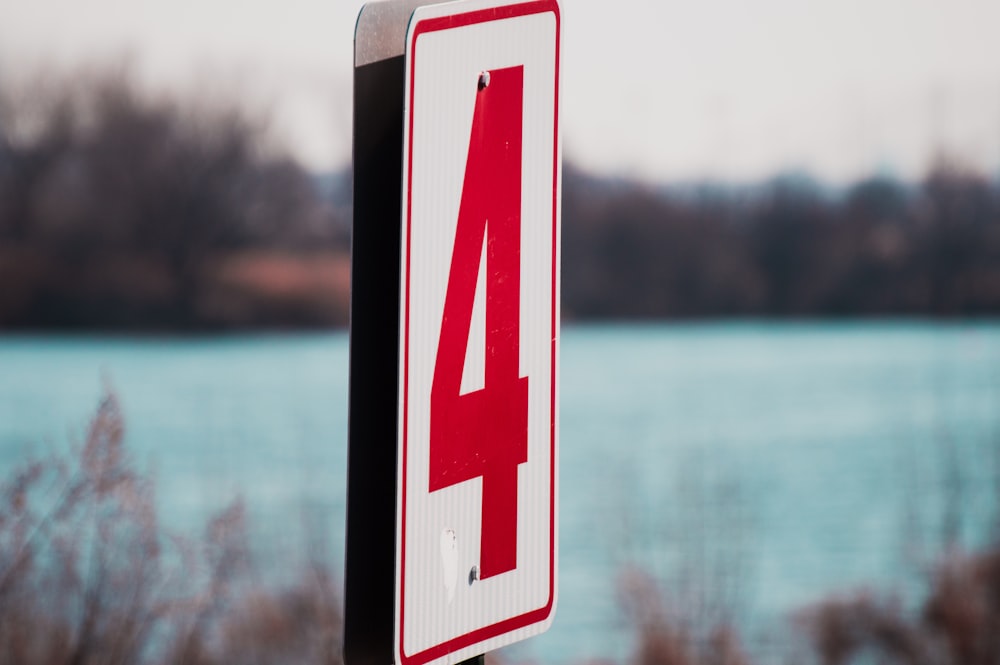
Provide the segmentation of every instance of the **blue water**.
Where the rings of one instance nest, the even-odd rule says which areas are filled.
[[[699,621],[733,620],[758,650],[779,638],[789,614],[829,593],[866,587],[897,590],[905,600],[920,597],[920,572],[950,543],[966,549],[981,546],[996,534],[1000,480],[1000,323],[731,324],[567,327],[562,338],[560,596],[555,624],[548,633],[518,646],[515,655],[555,664],[628,656],[632,638],[617,601],[620,572],[637,566],[654,577],[667,606]],[[342,561],[346,474],[348,340],[344,333],[309,335],[142,339],[87,337],[0,337],[0,469],[8,469],[34,451],[63,450],[81,440],[105,383],[119,394],[126,419],[128,446],[138,466],[155,477],[163,522],[171,530],[196,536],[208,518],[239,494],[247,503],[257,564],[271,580],[293,575],[309,552],[323,552],[338,567]]]

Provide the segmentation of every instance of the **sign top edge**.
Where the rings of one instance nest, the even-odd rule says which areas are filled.
[[[406,35],[408,47],[419,24],[423,21],[447,17],[471,16],[496,10],[500,13],[492,18],[503,18],[506,10],[513,10],[515,15],[534,14],[552,12],[556,14],[558,23],[561,12],[560,0],[452,0],[444,2],[427,3],[415,9]]]
[[[422,6],[438,3],[421,0],[382,0],[366,3],[359,12],[355,27],[355,67],[361,66],[403,55],[405,50],[405,40],[409,24],[414,11]]]
[[[484,9],[500,8],[515,5],[536,4],[539,0],[448,0],[444,1],[412,0],[381,0],[365,4],[360,11],[355,25],[355,67],[361,66],[404,55],[414,26],[419,20],[455,14],[462,14]],[[561,11],[559,0],[544,0],[540,4],[550,5],[558,15]]]

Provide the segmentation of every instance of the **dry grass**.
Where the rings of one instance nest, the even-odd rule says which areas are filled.
[[[802,612],[796,620],[809,639],[813,650],[824,665],[837,665],[877,658],[879,662],[913,665],[995,665],[1000,662],[1000,551],[995,548],[979,554],[950,554],[931,576],[929,593],[920,608],[909,612],[891,598],[881,598],[869,592],[824,601]]]
[[[1000,549],[994,548],[978,554],[950,554],[928,578],[928,593],[918,608],[907,608],[894,596],[865,591],[829,597],[793,615],[787,645],[805,642],[805,648],[788,662],[837,665],[878,663],[888,665],[997,665],[1000,661]],[[640,571],[628,570],[621,578],[623,609],[630,624],[635,628],[637,646],[630,665],[747,665],[751,662],[734,627],[724,622],[694,630],[684,613],[665,609],[657,581]]]
[[[260,588],[249,557],[245,506],[238,500],[209,521],[202,539],[193,540],[167,534],[158,520],[152,481],[137,473],[124,444],[125,429],[118,398],[108,390],[83,440],[70,455],[31,461],[12,471],[0,486],[0,664],[38,665],[104,665],[341,664],[341,605],[335,578],[319,556],[301,572],[298,582],[280,590]],[[799,612],[791,623],[791,639],[806,638],[801,662],[834,665],[876,663],[907,665],[995,665],[1000,662],[1000,548],[981,553],[949,555],[930,577],[927,596],[919,608],[906,608],[893,597],[864,592],[828,598]],[[657,581],[638,569],[628,569],[620,578],[622,608],[636,632],[637,646],[629,665],[748,665],[751,661],[735,628],[723,618],[708,626],[696,625],[683,609],[664,603]],[[492,653],[489,663],[503,663]]]
[[[304,572],[298,584],[278,592],[255,587],[248,553],[244,506],[238,500],[210,521],[203,540],[196,542],[167,534],[158,521],[152,483],[135,471],[124,445],[124,424],[118,399],[108,390],[89,428],[85,440],[66,458],[53,457],[28,463],[12,472],[0,490],[0,663],[89,665],[160,664],[213,665],[217,663],[340,663],[340,602],[332,576],[319,562]]]
[[[633,665],[747,665],[748,661],[735,629],[725,623],[712,626],[702,626],[696,631],[685,618],[665,608],[656,580],[638,569],[627,569],[620,579],[620,589],[622,605],[628,620],[637,632],[637,648],[632,659]]]

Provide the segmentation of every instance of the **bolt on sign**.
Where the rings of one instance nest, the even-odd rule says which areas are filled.
[[[354,186],[349,459],[344,648],[348,665],[449,665],[543,632],[552,621],[556,600],[559,287],[561,169],[558,101],[560,12],[557,0],[464,0],[434,4],[410,0],[391,0],[364,5],[356,27],[354,102]]]

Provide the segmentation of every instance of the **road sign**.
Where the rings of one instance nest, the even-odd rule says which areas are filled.
[[[552,621],[556,598],[559,285],[560,242],[559,45],[560,14],[556,0],[521,1],[469,0],[430,5],[401,0],[365,6],[358,23],[355,86],[355,210],[351,369],[351,417],[345,633],[345,653],[350,664],[385,662],[386,616],[391,611],[391,660],[404,665],[454,663],[544,631]],[[387,611],[384,547],[391,542],[394,551],[391,605]],[[390,510],[385,497],[390,453],[394,478],[391,535],[383,524]]]

